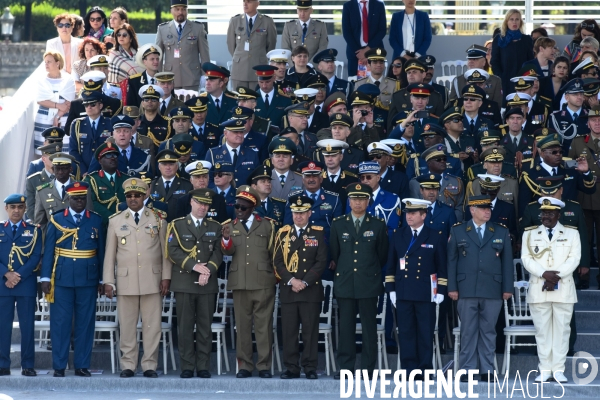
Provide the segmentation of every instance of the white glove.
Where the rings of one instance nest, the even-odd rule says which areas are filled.
[[[391,302],[394,307],[396,307],[396,292],[394,291],[389,293],[390,299]]]
[[[434,300],[435,303],[437,304],[441,304],[443,301],[445,297],[443,296],[445,295],[440,294],[436,294],[436,296]]]

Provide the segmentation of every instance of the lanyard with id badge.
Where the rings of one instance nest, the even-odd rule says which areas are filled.
[[[181,30],[180,30],[176,28],[177,33],[178,37],[178,44],[177,42],[178,47],[174,48],[174,58],[180,58],[180,52],[181,44],[182,32],[184,28],[184,26],[181,26]]]
[[[405,270],[405,260],[406,256],[410,250],[412,246],[416,240],[416,237],[413,235],[410,243],[406,251],[405,256],[399,259],[400,270]]]
[[[245,17],[247,38],[244,44],[244,51],[250,51],[250,37],[251,33],[248,22],[249,18],[246,18]]]

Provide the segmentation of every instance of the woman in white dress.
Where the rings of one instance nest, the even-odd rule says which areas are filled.
[[[53,126],[64,126],[69,110],[71,102],[75,97],[75,85],[71,75],[64,71],[65,62],[61,54],[56,51],[46,51],[43,56],[46,73],[39,76],[39,81],[37,98],[37,102],[39,106],[36,116],[34,126],[34,149],[43,145],[44,139],[42,132],[46,129]],[[68,135],[63,142],[63,151],[68,151]],[[36,150],[36,154],[42,154]]]
[[[56,51],[60,53],[65,63],[65,71],[70,74],[73,63],[80,59],[78,49],[82,39],[72,37],[72,34],[75,23],[74,18],[68,13],[58,14],[54,19],[54,24],[58,33],[58,37],[48,40],[46,46],[46,51]]]

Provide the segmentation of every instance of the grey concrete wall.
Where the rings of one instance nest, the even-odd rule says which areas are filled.
[[[434,36],[428,53],[435,56],[437,61],[436,70],[441,72],[441,62],[453,60],[466,59],[465,50],[473,43],[482,45],[490,38],[486,36]],[[226,66],[227,61],[231,61],[231,56],[227,50],[226,35],[208,35],[211,59],[216,61],[220,65]],[[338,60],[346,62],[347,61],[345,53],[346,45],[342,36],[338,35],[329,37],[330,48],[334,48],[338,50]],[[573,36],[552,36],[557,42],[558,47],[563,49]],[[141,34],[137,36],[141,44],[154,42],[155,38],[155,34]],[[391,55],[392,51],[387,35],[384,40],[384,44],[388,53],[388,61],[391,62]],[[278,37],[277,46],[281,45],[281,37]]]

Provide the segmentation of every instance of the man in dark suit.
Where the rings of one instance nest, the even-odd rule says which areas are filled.
[[[86,208],[89,185],[84,182],[73,182],[65,189],[69,195],[69,208],[56,213],[52,216],[46,232],[41,272],[41,288],[50,303],[52,342],[52,353],[54,377],[64,377],[69,356],[72,328],[75,333],[73,365],[75,376],[92,377],[89,370],[94,339],[94,329],[97,295],[101,288],[102,269],[105,249],[105,236],[100,216]],[[72,234],[79,231],[79,235]]]
[[[37,287],[37,275],[34,271],[38,266],[41,258],[42,242],[42,232],[39,227],[25,222],[23,218],[26,210],[26,197],[21,194],[12,194],[4,199],[5,209],[8,215],[8,219],[1,222],[0,231],[3,240],[0,240],[0,274],[3,278],[3,283],[0,287],[0,317],[4,322],[0,328],[0,376],[10,375],[10,368],[11,338],[15,308],[18,314],[18,322],[21,335],[20,347],[21,353],[21,374],[25,376],[37,376],[34,369],[35,353],[34,330]],[[13,257],[14,253],[18,253],[18,257]]]
[[[221,124],[224,129],[224,133],[225,143],[217,147],[211,148],[206,152],[205,160],[211,162],[212,166],[218,163],[227,162],[232,164],[235,170],[234,179],[236,187],[246,182],[248,177],[253,170],[260,165],[259,157],[257,152],[243,145],[244,139],[244,132],[246,128],[246,121],[239,119],[231,119]]]
[[[157,159],[160,176],[154,179],[151,186],[151,196],[158,200],[168,204],[167,222],[171,222],[177,215],[177,200],[188,193],[193,188],[190,182],[176,176],[178,166],[177,163],[179,157],[173,150],[165,149],[157,154]]]
[[[158,84],[157,80],[155,78],[155,74],[161,69],[162,54],[162,50],[156,45],[148,43],[140,47],[137,52],[135,58],[138,65],[145,68],[143,72],[129,76],[128,81],[128,85],[126,97],[126,105],[131,106],[141,107],[142,100],[138,93],[140,88],[147,84]]]
[[[185,106],[189,108],[193,113],[192,123],[189,132],[195,140],[201,141],[204,145],[204,154],[198,156],[203,159],[210,148],[215,147],[219,145],[219,138],[221,134],[221,130],[218,125],[206,121],[208,110],[208,96],[201,96],[199,97],[193,97],[185,102]]]
[[[289,97],[275,88],[275,72],[278,68],[271,65],[257,65],[253,67],[256,72],[259,88],[255,111],[258,116],[269,120],[274,124],[279,126],[282,119],[285,114],[285,109],[290,106],[292,102]]]
[[[199,378],[210,378],[210,356],[212,344],[212,334],[211,327],[218,287],[218,269],[223,259],[221,251],[221,225],[207,216],[214,194],[212,190],[204,188],[189,191],[191,211],[186,217],[175,219],[169,226],[169,232],[175,232],[174,239],[168,239],[166,256],[174,263],[170,289],[175,293],[178,310],[177,315],[180,361],[182,371],[180,375],[181,379],[194,377],[194,368]],[[190,237],[195,244],[194,250],[190,250],[188,242]]]
[[[525,119],[525,115],[520,107],[514,107],[506,110],[504,117],[508,131],[509,132],[505,132],[500,144],[506,150],[505,161],[513,164],[517,163],[519,166],[523,159],[527,159],[533,157],[534,136],[523,134],[522,127]]]
[[[342,13],[342,31],[344,39],[346,42],[346,54],[348,62],[348,76],[356,76],[359,61],[366,61],[365,52],[372,48],[384,48],[383,39],[387,32],[387,26],[385,6],[383,2],[377,1],[368,1],[364,3],[351,0],[344,3]]]
[[[336,65],[335,63],[338,52],[336,49],[330,48],[317,53],[313,58],[313,65],[315,65],[317,70],[327,78],[326,93],[326,97],[335,92],[340,92],[347,96],[353,91],[353,84],[346,80],[338,78],[336,75]]]
[[[320,282],[322,274],[326,267],[328,250],[322,227],[309,225],[313,201],[308,197],[302,194],[289,197],[294,221],[292,225],[286,225],[279,230],[275,239],[273,263],[281,279],[280,290],[283,343],[283,360],[286,370],[281,376],[282,379],[300,378],[300,368],[303,367],[307,379],[319,379],[316,372],[318,361],[319,316],[324,295],[323,287]],[[298,334],[300,326],[302,327],[302,337],[303,345],[302,358],[299,365],[299,351]]]
[[[340,319],[339,323],[340,333],[338,348],[338,364],[341,370],[355,371],[356,353],[356,315],[360,314],[362,329],[362,349],[360,369],[366,369],[372,378],[377,361],[377,325],[376,321],[378,298],[384,292],[382,282],[382,267],[386,264],[389,245],[386,223],[380,219],[365,213],[372,195],[372,189],[367,185],[356,183],[346,187],[347,195],[350,200],[351,212],[334,220],[329,241],[332,260],[335,264],[334,293],[338,303]],[[339,371],[333,379],[340,379]]]
[[[85,107],[86,116],[76,119],[72,125],[69,144],[69,154],[73,156],[79,164],[82,175],[87,173],[95,151],[111,134],[112,130],[112,124],[110,118],[102,116],[101,112],[103,105],[103,95],[97,91],[86,92],[82,94],[83,103]]]
[[[206,75],[206,90],[208,101],[208,113],[206,121],[217,125],[225,121],[231,117],[231,109],[235,107],[237,103],[234,97],[226,89],[228,80],[230,76],[230,72],[225,67],[220,67],[210,62],[203,62],[202,67]]]
[[[448,295],[453,300],[458,300],[457,308],[461,319],[461,348],[458,368],[468,370],[478,369],[481,374],[481,381],[494,381],[494,362],[496,343],[496,335],[495,326],[502,307],[502,301],[510,299],[513,291],[513,277],[512,248],[508,229],[491,221],[491,197],[482,195],[470,197],[468,205],[473,218],[469,221],[452,227],[448,249]],[[460,381],[467,382],[469,376],[463,375]]]
[[[402,200],[405,205],[405,216],[407,223],[402,227],[394,230],[390,243],[385,281],[386,290],[389,294],[391,303],[396,309],[399,333],[400,358],[403,369],[409,374],[416,369],[423,371],[432,369],[434,331],[436,326],[436,304],[442,303],[446,294],[447,284],[446,251],[447,239],[441,232],[435,231],[426,226],[427,208],[432,204],[426,200],[407,198]],[[416,380],[423,380],[422,374],[418,374]]]

